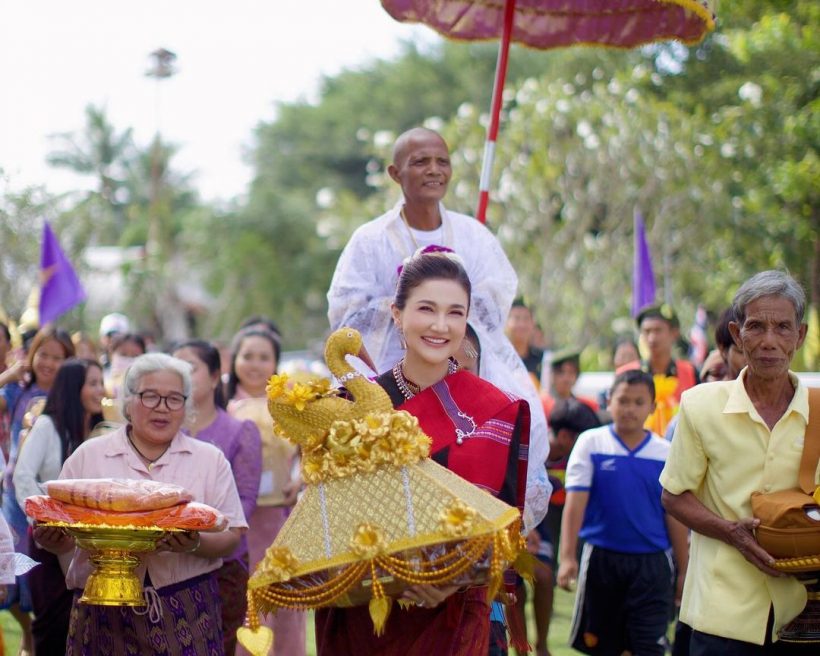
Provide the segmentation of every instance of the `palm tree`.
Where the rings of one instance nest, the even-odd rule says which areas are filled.
[[[86,123],[80,132],[67,132],[50,135],[56,146],[47,157],[47,162],[54,167],[67,169],[81,175],[97,178],[97,189],[82,202],[95,206],[102,202],[103,212],[93,211],[96,222],[103,221],[97,227],[101,234],[115,238],[125,226],[125,206],[129,202],[122,191],[136,155],[131,127],[118,132],[107,118],[105,108],[90,104],[85,107]]]

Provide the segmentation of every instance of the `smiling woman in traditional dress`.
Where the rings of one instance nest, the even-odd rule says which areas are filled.
[[[230,465],[219,448],[181,433],[192,386],[190,364],[163,354],[146,354],[136,359],[126,374],[124,382],[123,413],[129,424],[113,433],[85,442],[66,460],[60,478],[128,478],[172,483],[184,487],[196,500],[220,510],[228,520],[229,529],[214,533],[184,532],[169,533],[160,543],[157,551],[144,556],[136,574],[144,581],[148,608],[144,610],[77,603],[90,571],[87,553],[76,548],[66,578],[69,589],[76,590],[65,654],[89,656],[112,656],[162,653],[189,656],[224,654],[219,591],[215,573],[239,543],[246,524]],[[65,553],[75,548],[73,539],[57,528],[37,527],[33,534],[38,543],[54,553]]]
[[[526,447],[529,434],[529,409],[526,402],[510,396],[467,371],[461,370],[455,359],[465,337],[470,306],[470,281],[458,258],[450,252],[420,252],[404,263],[391,312],[406,349],[403,359],[375,380],[389,393],[394,406],[416,416],[423,431],[432,438],[431,457],[445,467],[511,505],[523,508],[527,471]],[[485,586],[459,590],[453,586],[410,586],[403,596],[413,607],[390,613],[382,636],[375,635],[367,606],[344,609],[324,609],[316,612],[316,640],[319,656],[348,654],[442,656],[487,655],[489,647],[490,619]]]

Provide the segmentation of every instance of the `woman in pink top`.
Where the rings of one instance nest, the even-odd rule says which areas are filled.
[[[157,551],[144,556],[136,574],[144,580],[148,610],[79,604],[78,600],[91,568],[85,551],[76,548],[66,577],[67,587],[76,591],[65,654],[88,656],[111,656],[164,653],[185,656],[224,654],[219,591],[215,573],[239,543],[246,524],[230,465],[218,447],[187,436],[180,431],[191,392],[190,364],[163,354],[146,354],[137,358],[124,376],[123,413],[129,424],[117,431],[81,444],[65,462],[60,478],[130,478],[179,484],[188,490],[195,500],[217,508],[228,518],[229,529],[216,533],[181,532],[169,534],[161,541]],[[39,544],[58,555],[75,549],[73,539],[58,528],[36,527],[33,534]]]

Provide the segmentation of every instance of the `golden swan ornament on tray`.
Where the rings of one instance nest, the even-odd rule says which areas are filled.
[[[330,381],[317,377],[305,383],[290,384],[290,378],[284,374],[271,376],[268,386],[269,409],[275,420],[275,427],[278,434],[298,444],[305,449],[309,449],[323,440],[334,422],[361,419],[370,413],[384,413],[392,411],[392,405],[389,397],[380,386],[368,381],[347,362],[346,355],[355,355],[370,365],[371,361],[363,347],[361,335],[355,329],[343,328],[333,333],[327,340],[325,348],[325,359],[328,367],[339,382],[343,384],[353,397],[353,400],[341,397],[338,391],[330,388]]]

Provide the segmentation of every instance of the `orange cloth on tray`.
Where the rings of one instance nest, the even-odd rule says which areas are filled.
[[[25,513],[40,523],[57,522],[71,524],[85,524],[130,527],[135,527],[206,531],[220,531],[227,527],[227,520],[222,513],[208,505],[195,502],[186,503],[167,508],[143,511],[122,512],[93,509],[63,502],[45,495],[36,495],[27,498],[25,502]]]

